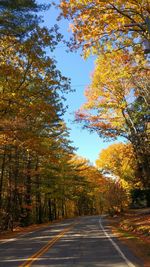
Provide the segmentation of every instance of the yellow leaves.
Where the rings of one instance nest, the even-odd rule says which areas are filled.
[[[121,179],[123,187],[128,188],[134,184],[135,180],[136,160],[132,145],[128,143],[127,144],[121,143],[117,143],[111,145],[100,153],[99,157],[96,162],[97,167],[109,172],[113,175]]]
[[[61,0],[61,6],[62,10],[65,17],[69,16],[72,20],[74,25],[73,29],[73,33],[76,41],[80,41],[83,45],[84,52],[86,52],[86,45],[89,45],[91,49],[91,47],[95,47],[95,51],[97,49],[98,54],[100,50],[102,51],[107,49],[106,45],[108,40],[113,43],[120,48],[124,46],[133,47],[134,40],[138,38],[139,39],[145,35],[147,39],[150,36],[146,28],[140,25],[144,25],[146,16],[149,16],[149,9],[148,5],[145,0],[141,2],[129,0],[129,1],[122,0],[112,1],[102,0],[104,1],[92,0],[87,1],[81,0],[67,0],[69,1]],[[138,48],[138,52],[142,50],[141,44]],[[99,42],[101,46],[99,48]]]
[[[84,119],[89,122],[90,127],[98,127],[99,129],[103,129],[103,130],[107,136],[108,132],[104,131],[107,129],[116,129],[118,130],[123,128],[126,122],[122,112],[126,110],[128,105],[127,100],[130,96],[133,85],[131,80],[132,76],[132,72],[135,70],[135,66],[132,62],[132,58],[130,54],[122,51],[117,51],[119,52],[114,52],[101,55],[97,58],[94,72],[92,76],[92,82],[90,86],[86,89],[85,94],[87,101],[82,107],[83,111],[88,109],[91,113],[87,116],[85,115]],[[97,115],[95,120],[93,114]],[[110,131],[110,136],[114,136],[113,135]]]

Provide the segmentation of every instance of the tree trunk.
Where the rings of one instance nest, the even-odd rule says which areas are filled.
[[[6,151],[4,148],[4,152],[2,160],[1,176],[0,181],[0,210],[2,207],[2,195],[3,187],[4,175],[5,165],[6,155]]]
[[[31,197],[31,158],[29,154],[28,155],[27,168],[26,183],[26,193],[25,197],[26,211],[25,225],[30,225],[32,220],[31,215],[31,206],[32,202]]]
[[[18,220],[19,214],[21,210],[20,204],[19,201],[19,194],[18,190],[19,182],[18,184],[19,176],[19,154],[18,149],[19,148],[15,147],[15,154],[14,171],[13,175],[14,179],[14,183],[13,198],[13,216],[15,220]]]
[[[42,223],[42,209],[41,200],[40,185],[40,177],[38,173],[38,166],[39,168],[38,163],[39,165],[38,156],[37,159],[35,171],[37,172],[36,175],[36,222],[38,223]]]
[[[54,218],[56,221],[57,217],[57,210],[56,203],[56,199],[54,199],[54,204],[53,202],[54,206]]]
[[[50,197],[48,200],[49,214],[49,221],[53,221],[52,207],[52,203]]]

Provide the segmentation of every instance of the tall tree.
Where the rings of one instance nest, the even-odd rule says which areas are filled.
[[[107,140],[112,139],[116,139],[119,135],[129,140],[132,144],[137,158],[139,174],[145,187],[149,186],[149,150],[149,113],[148,109],[149,105],[148,102],[149,100],[145,90],[148,90],[147,76],[148,70],[145,64],[145,61],[141,62],[140,69],[135,60],[129,52],[118,51],[118,53],[114,52],[102,55],[99,56],[96,62],[96,67],[92,79],[91,85],[87,88],[85,93],[86,95],[87,101],[77,114],[77,121],[84,121],[84,127],[94,130],[103,138]],[[140,83],[140,91],[137,84]]]

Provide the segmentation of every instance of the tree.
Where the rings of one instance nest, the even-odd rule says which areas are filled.
[[[86,55],[88,55],[90,51],[98,53],[101,51],[105,52],[112,50],[121,49],[125,47],[131,47],[136,51],[137,49],[139,54],[142,49],[141,44],[146,39],[148,42],[150,39],[148,27],[148,18],[150,14],[150,8],[148,0],[144,0],[138,1],[139,0],[132,1],[116,0],[118,1],[110,0],[111,1],[103,0],[83,0],[79,1],[75,0],[62,0],[60,6],[63,16],[72,20],[71,28],[73,33],[74,40],[73,44],[74,48],[81,47],[83,44],[83,50]]]
[[[146,64],[141,62],[141,67],[137,64],[134,58],[128,52],[118,51],[118,53],[113,52],[109,54],[100,55],[97,60],[95,70],[93,74],[91,85],[87,88],[85,93],[86,95],[87,101],[75,116],[78,121],[84,122],[84,127],[86,127],[97,132],[99,136],[107,140],[111,139],[115,140],[118,136],[122,136],[132,143],[137,158],[139,177],[140,177],[144,187],[149,186],[149,150],[149,127],[148,102],[149,100],[146,94],[146,90],[148,90],[148,86],[146,74],[148,73],[148,69],[144,65]],[[140,90],[138,85],[136,84],[140,84]]]
[[[82,121],[88,129],[97,131],[100,137],[107,139],[115,139],[120,135],[132,143],[137,160],[138,170],[138,174],[144,187],[150,187],[150,182],[149,175],[150,171],[149,152],[149,87],[149,68],[147,60],[143,55],[143,50],[142,46],[145,41],[150,44],[149,20],[150,8],[148,1],[127,1],[119,0],[115,1],[97,0],[96,1],[90,0],[76,1],[78,0],[62,0],[60,6],[62,17],[69,18],[72,22],[71,27],[73,34],[73,40],[71,40],[71,48],[76,49],[81,47],[86,58],[91,53],[97,54],[98,58],[96,62],[96,67],[93,76],[91,85],[86,90],[87,102],[76,115],[77,121]]]

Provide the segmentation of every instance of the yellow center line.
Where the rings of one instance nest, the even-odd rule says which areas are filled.
[[[49,248],[51,248],[57,241],[58,240],[63,236],[65,236],[63,235],[74,227],[75,223],[74,224],[67,228],[63,231],[61,232],[55,237],[51,240],[43,247],[38,251],[30,257],[22,264],[18,267],[30,267],[34,261],[35,261],[41,256],[49,250]]]

